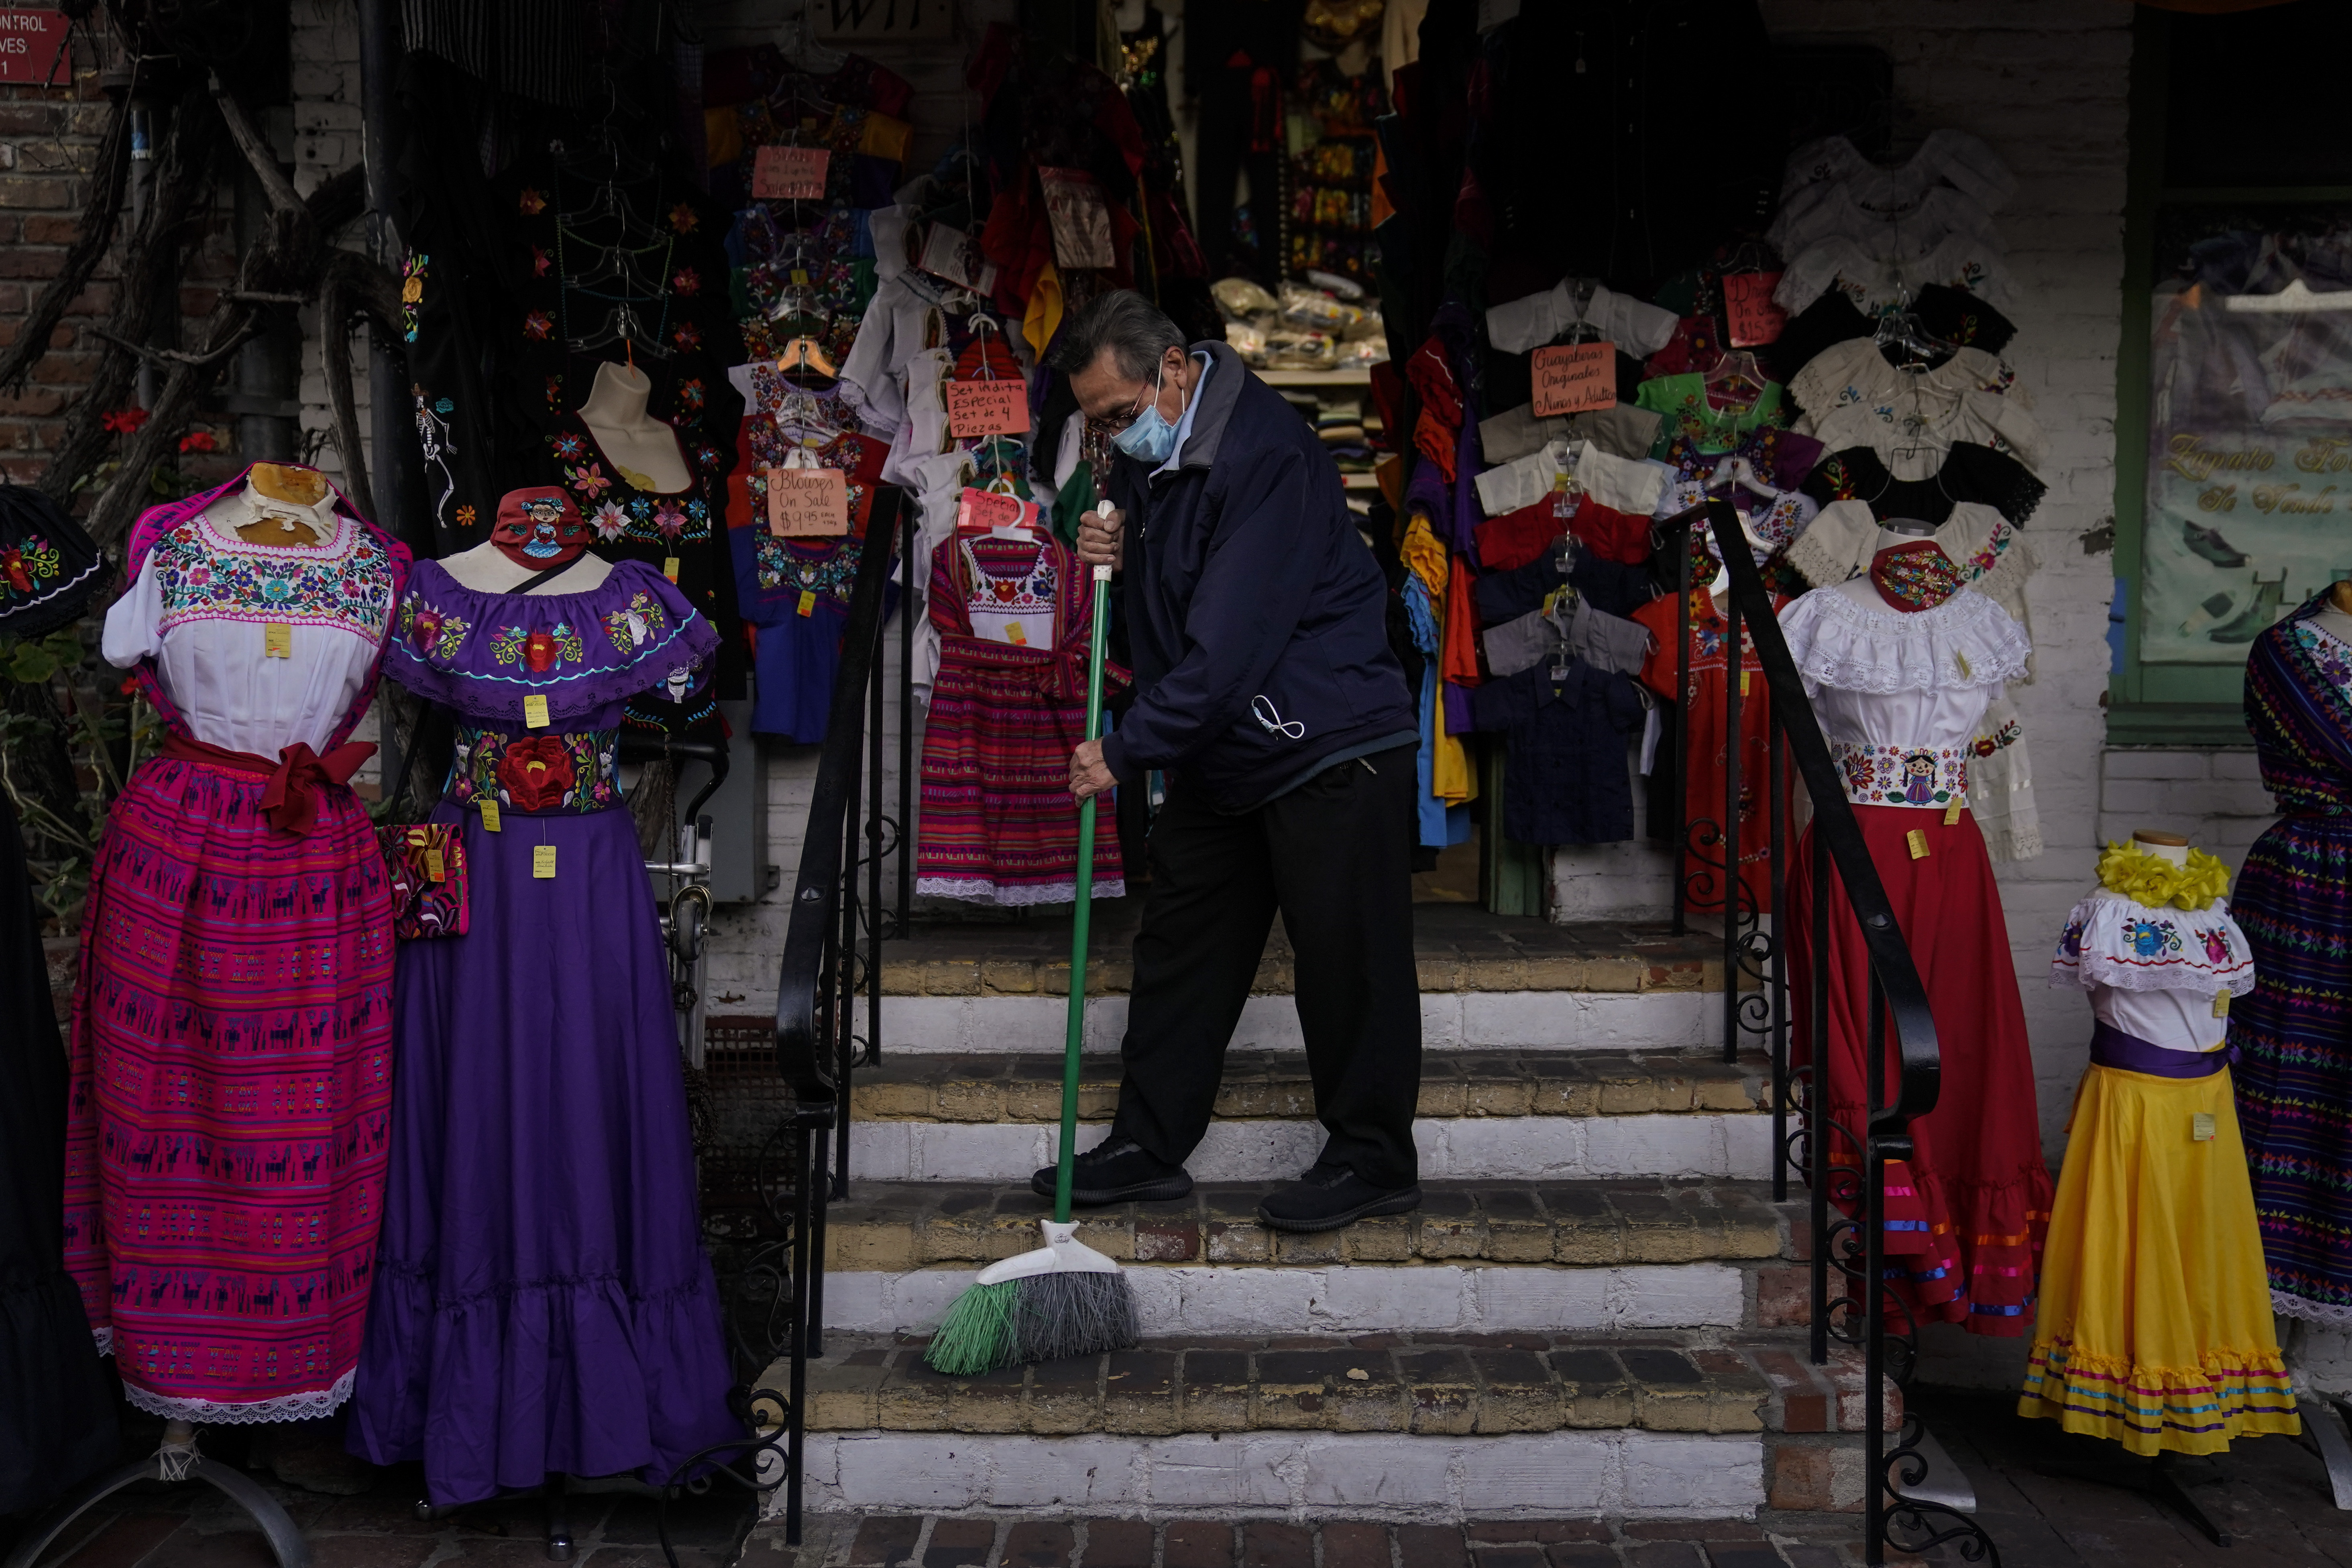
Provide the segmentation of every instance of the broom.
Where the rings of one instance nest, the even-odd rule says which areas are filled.
[[[973,1375],[1004,1367],[1133,1347],[1139,1339],[1137,1308],[1129,1283],[1113,1260],[1076,1239],[1076,1226],[1070,1221],[1097,798],[1091,795],[1080,804],[1071,966],[1054,1218],[1041,1222],[1045,1246],[989,1266],[952,1305],[928,1348],[925,1358],[935,1370],[953,1375]],[[1087,740],[1100,738],[1110,567],[1093,567],[1093,607],[1087,699]]]

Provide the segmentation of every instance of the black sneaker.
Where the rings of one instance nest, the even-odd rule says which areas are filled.
[[[1182,1165],[1169,1164],[1128,1138],[1114,1136],[1093,1148],[1077,1153],[1074,1159],[1072,1203],[1078,1205],[1097,1205],[1126,1201],[1157,1201],[1181,1198],[1192,1192],[1193,1181]],[[1052,1201],[1056,1193],[1057,1167],[1050,1163],[1034,1173],[1030,1186],[1035,1194]]]
[[[1318,1163],[1298,1179],[1268,1194],[1258,1205],[1258,1217],[1268,1227],[1291,1232],[1319,1232],[1340,1228],[1361,1218],[1408,1212],[1420,1206],[1423,1195],[1417,1184],[1390,1190],[1371,1184],[1349,1168]]]

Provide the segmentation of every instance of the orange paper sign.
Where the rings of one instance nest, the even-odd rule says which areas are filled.
[[[1722,279],[1729,342],[1736,347],[1763,346],[1779,341],[1785,328],[1788,315],[1771,298],[1783,274],[1778,271],[1725,275]]]
[[[1039,506],[1013,495],[966,488],[960,495],[956,529],[962,534],[987,534],[998,529],[1022,529],[1033,531],[1040,525],[1042,515]]]
[[[1030,425],[1026,388],[1022,381],[1008,378],[993,380],[949,380],[944,386],[947,415],[950,435],[959,439],[1002,435],[1025,435]]]
[[[768,518],[771,534],[782,537],[844,536],[849,531],[845,473],[832,468],[771,468],[767,470]]]
[[[830,153],[826,149],[779,145],[762,145],[756,150],[753,175],[754,198],[823,200]]]
[[[1533,356],[1533,411],[1538,418],[1549,418],[1610,407],[1616,404],[1615,349],[1611,342],[1593,342],[1537,349]]]

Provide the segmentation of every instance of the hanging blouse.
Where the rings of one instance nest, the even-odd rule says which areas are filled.
[[[1565,279],[1551,289],[1490,308],[1486,316],[1489,341],[1497,351],[1520,353],[1548,343],[1580,324],[1591,329],[1588,339],[1612,342],[1621,353],[1641,360],[1663,348],[1675,332],[1677,318],[1670,311],[1597,284],[1580,313],[1575,307],[1573,280]]]
[[[1564,482],[1578,493],[1589,495],[1615,510],[1647,516],[1654,512],[1667,479],[1665,471],[1649,463],[1628,460],[1602,450],[1591,441],[1549,443],[1539,451],[1475,476],[1475,490],[1479,503],[1489,518],[1515,511],[1550,496]]]
[[[1933,131],[1904,163],[1889,166],[1872,162],[1844,135],[1832,135],[1801,146],[1789,156],[1782,181],[1782,215],[1767,233],[1767,239],[1785,254],[1792,247],[1785,242],[1784,216],[1800,212],[1831,188],[1843,188],[1861,207],[1878,212],[1906,210],[1938,185],[1948,185],[1966,195],[1982,211],[1997,212],[2015,192],[2016,180],[1980,138],[1951,127]]]
[[[1760,427],[1786,426],[1781,384],[1768,381],[1753,402],[1746,405],[1721,405],[1713,398],[1704,374],[1689,374],[1652,378],[1641,384],[1635,405],[1659,413],[1664,417],[1649,456],[1664,458],[1670,445],[1679,439],[1709,452],[1727,452],[1741,437]]]
[[[2030,646],[2023,629],[1990,598],[1964,586],[1932,608],[1910,613],[1863,603],[1832,585],[1804,594],[1780,614],[1781,630],[1842,773],[1848,798],[1856,804],[1944,807],[1968,790],[1968,761],[1986,708],[2005,683],[2022,676]]]
[[[107,614],[101,646],[106,660],[121,668],[152,660],[152,679],[194,740],[268,759],[299,742],[320,753],[371,684],[408,561],[407,551],[347,511],[334,513],[334,531],[322,546],[249,544],[215,519],[221,514],[243,517],[235,498],[240,479],[150,536],[134,537],[131,554],[138,564],[129,589]],[[273,641],[287,650],[272,658]]]
[[[1874,451],[1899,480],[1923,480],[1939,471],[1948,452],[1958,445],[1981,445],[2013,458],[2028,468],[2038,468],[2048,455],[2042,429],[2028,408],[1995,393],[1972,388],[1951,397],[1938,397],[1924,388],[1907,388],[1871,404],[1847,403],[1824,414],[1801,416],[1795,427],[1833,450],[1865,447]]]
[[[2024,620],[2024,585],[2036,563],[2025,536],[1991,507],[1968,501],[1952,506],[1948,517],[1931,539],[1960,570],[1962,583],[1995,600],[2021,625]],[[1826,506],[1790,547],[1787,559],[1814,586],[1828,586],[1864,574],[1880,546],[1880,521],[1863,501],[1841,501]]]
[[[1963,444],[1950,448],[1938,469],[1917,479],[1899,479],[1872,448],[1864,446],[1841,449],[1822,459],[1801,487],[1825,508],[1836,500],[1863,500],[1876,519],[1910,518],[1941,525],[1958,503],[1974,501],[1992,507],[2010,521],[2021,527],[2030,520],[2048,488],[2013,458],[1987,447]]]
[[[1990,214],[1966,194],[1948,185],[1932,188],[1903,208],[1873,209],[1849,184],[1831,183],[1786,204],[1768,233],[1768,242],[1785,255],[1801,255],[1816,246],[1843,237],[1858,240],[1895,255],[1926,254],[1952,235],[1972,236],[1998,247],[1998,234]]]
[[[1965,289],[1995,304],[2006,302],[2015,294],[2012,279],[1999,242],[1989,236],[1955,232],[1916,250],[1894,249],[1875,237],[1836,236],[1812,246],[1790,260],[1774,294],[1774,301],[1791,314],[1805,309],[1834,285],[1867,315],[1895,307],[1906,293],[1916,295],[1924,285],[1934,284]]]

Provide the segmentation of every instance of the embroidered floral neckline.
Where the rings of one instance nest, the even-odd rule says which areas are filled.
[[[2168,904],[2191,911],[2207,909],[2229,889],[2227,867],[2215,857],[2190,847],[2185,865],[2176,866],[2162,857],[2142,851],[2132,842],[2111,842],[2098,862],[2099,883],[2107,889],[2152,908]]]

